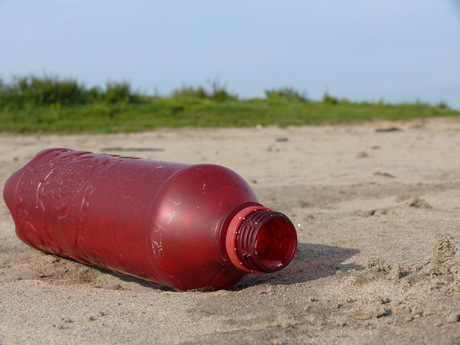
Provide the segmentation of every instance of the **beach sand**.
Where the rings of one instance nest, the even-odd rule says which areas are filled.
[[[13,221],[4,203],[0,202],[0,344],[409,344],[460,344],[460,265],[456,250],[460,244],[460,118],[390,122],[376,122],[354,125],[329,125],[313,127],[222,129],[160,129],[149,133],[73,136],[0,134],[0,181],[4,181],[43,148],[60,147],[187,163],[215,163],[231,168],[245,178],[255,191],[261,203],[289,216],[297,228],[299,241],[298,251],[292,263],[285,269],[274,274],[249,274],[228,291],[202,292],[181,292],[39,252],[22,243],[15,235]]]

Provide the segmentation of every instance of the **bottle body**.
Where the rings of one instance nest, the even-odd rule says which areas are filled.
[[[120,273],[133,275],[180,290],[199,289],[226,289],[247,273],[234,265],[227,252],[226,241],[227,225],[237,213],[246,208],[259,206],[255,194],[244,180],[231,170],[215,165],[195,165],[179,164],[61,149],[52,149],[39,152],[34,159],[8,179],[4,188],[4,197],[15,222],[17,236],[30,246],[45,252],[75,259],[86,264],[95,265]]]

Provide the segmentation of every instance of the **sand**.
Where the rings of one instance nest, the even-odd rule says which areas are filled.
[[[273,274],[255,274],[247,276],[228,291],[202,292],[178,292],[134,278],[122,276],[36,251],[23,244],[15,235],[13,222],[4,203],[0,203],[0,344],[384,344],[460,344],[460,267],[456,250],[460,243],[460,119],[450,118],[391,123],[373,122],[368,124],[286,128],[210,129],[166,129],[134,134],[58,136],[0,134],[0,178],[2,182],[43,148],[62,147],[189,163],[215,163],[229,167],[244,177],[254,189],[262,204],[287,214],[296,226],[300,243],[296,257],[286,269]]]

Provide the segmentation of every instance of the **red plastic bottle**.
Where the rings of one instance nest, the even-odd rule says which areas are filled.
[[[86,264],[95,265],[121,273],[139,277],[180,290],[199,289],[227,289],[247,273],[277,271],[287,266],[294,256],[297,246],[297,238],[295,228],[286,216],[260,205],[248,184],[238,175],[229,169],[215,165],[189,165],[61,149],[48,149],[40,152],[24,167],[12,175],[5,184],[3,194],[16,226],[16,232],[20,239],[29,245],[44,252],[75,259]]]

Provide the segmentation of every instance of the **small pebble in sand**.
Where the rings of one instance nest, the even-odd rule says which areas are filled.
[[[395,264],[390,270],[388,275],[388,279],[401,279],[403,275],[400,265],[401,264]]]
[[[395,176],[389,173],[385,172],[375,172],[374,175],[376,176],[380,176],[390,178],[395,178]]]
[[[455,323],[460,321],[460,313],[456,312],[449,314],[446,319],[447,322],[450,323]]]
[[[378,128],[374,131],[378,133],[391,132],[396,132],[401,131],[401,128],[395,127],[389,127],[385,128]]]
[[[369,156],[366,152],[362,151],[357,153],[356,158],[360,159],[364,158],[368,158]]]
[[[366,267],[369,271],[376,272],[386,272],[389,270],[389,266],[381,259],[377,257],[370,257],[368,260]]]
[[[433,207],[427,202],[424,199],[420,198],[415,198],[414,201],[413,199],[409,205],[410,207],[428,209],[432,209]]]

